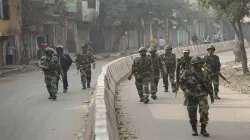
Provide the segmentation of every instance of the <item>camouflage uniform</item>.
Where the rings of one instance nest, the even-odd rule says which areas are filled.
[[[201,126],[201,133],[205,136],[209,136],[209,135],[206,131],[206,126],[208,122],[208,114],[209,107],[207,97],[209,94],[210,96],[212,104],[214,102],[213,95],[211,91],[211,88],[209,88],[209,81],[210,81],[209,77],[202,69],[203,59],[199,57],[193,57],[191,61],[192,65],[194,65],[194,68],[190,70],[186,70],[182,75],[180,79],[180,88],[182,89],[186,96],[188,101],[187,108],[191,125],[193,129],[193,136],[197,136],[197,127],[196,129],[197,121],[197,109],[199,105],[200,120]],[[196,65],[200,64],[200,68]]]
[[[160,69],[165,75],[166,71],[166,67],[164,62],[162,58],[162,57],[157,54],[156,53],[157,50],[156,49],[151,47],[149,50],[149,51],[151,54],[151,56],[150,56],[154,70],[154,72],[151,86],[151,90],[152,98],[155,99],[157,98],[156,93],[158,91],[157,86],[158,88],[158,84],[160,77]]]
[[[182,58],[177,59],[177,64],[176,73],[177,85],[179,82],[180,75],[182,75],[185,70],[189,70],[193,67],[192,66],[190,62],[192,58],[192,57],[189,56],[190,51],[189,49],[185,49],[184,51],[183,49],[184,56],[180,57]],[[185,93],[184,94],[185,99],[184,101],[184,105],[188,104],[187,103],[187,99]]]
[[[215,73],[219,73],[220,71],[221,65],[220,60],[218,56],[213,54],[207,54],[209,55],[205,55],[204,58],[205,63],[211,66],[212,71],[211,78],[210,86],[212,87],[213,84],[214,89],[213,89],[215,96],[216,99],[221,99],[218,97],[219,87],[219,76]],[[210,51],[208,50],[213,49],[215,52],[215,47],[213,46],[210,47],[206,50]]]
[[[87,87],[90,88],[91,76],[91,62],[93,65],[93,69],[95,69],[95,61],[94,57],[92,53],[88,51],[87,45],[83,45],[85,46],[82,46],[82,53],[77,54],[76,60],[75,61],[77,69],[78,70],[80,70],[81,76],[81,80],[83,88],[84,89],[86,89],[86,81],[87,83]]]
[[[59,64],[57,57],[53,55],[54,51],[53,49],[48,47],[48,48],[45,49],[46,55],[42,57],[38,65],[39,65],[40,69],[41,67],[43,71],[45,76],[45,81],[47,89],[50,95],[49,99],[51,99],[55,100],[57,97],[56,98],[57,90],[57,78],[58,74],[57,71]]]
[[[149,97],[150,92],[149,91],[149,87],[150,83],[152,80],[153,75],[154,71],[153,70],[153,66],[150,58],[146,56],[146,53],[147,51],[145,47],[141,47],[139,50],[139,52],[141,55],[141,56],[134,59],[132,66],[132,73],[135,77],[135,83],[138,93],[140,97],[140,102],[148,103],[149,101],[148,97]],[[145,93],[145,95],[142,94]]]
[[[29,50],[27,44],[25,44],[23,49],[22,52],[22,64],[28,65],[29,63]]]
[[[166,46],[165,49],[165,54],[162,54],[163,62],[164,60],[167,72],[166,75],[163,75],[163,81],[165,89],[165,92],[168,92],[168,85],[169,87],[168,78],[169,78],[173,91],[174,93],[176,89],[175,81],[175,77],[176,63],[176,56],[173,52],[172,54],[172,48],[173,50],[172,46]]]

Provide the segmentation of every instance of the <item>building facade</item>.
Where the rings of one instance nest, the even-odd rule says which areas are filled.
[[[2,0],[0,4],[1,7],[0,8],[1,9],[0,14],[0,65],[5,65],[6,63],[6,46],[7,42],[11,43],[11,45],[16,46],[15,52],[14,59],[16,62],[19,58],[18,53],[20,51],[19,44],[19,37],[21,33],[21,25],[22,21],[21,16],[21,8],[20,1],[18,0]]]

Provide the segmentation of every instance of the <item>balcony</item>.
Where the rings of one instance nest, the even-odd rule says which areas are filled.
[[[93,3],[89,3],[88,1],[81,1],[81,6],[78,8],[80,8],[79,11],[81,12],[80,16],[81,14],[80,20],[84,22],[91,22],[95,21],[96,17],[97,18],[99,11],[99,0],[97,0]]]

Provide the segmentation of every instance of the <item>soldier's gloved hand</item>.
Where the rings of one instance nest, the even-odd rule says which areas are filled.
[[[214,102],[214,97],[212,96],[210,96],[211,102],[212,105]]]

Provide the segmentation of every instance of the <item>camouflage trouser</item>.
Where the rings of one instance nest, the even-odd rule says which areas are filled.
[[[89,83],[91,82],[91,69],[83,70],[85,69],[80,69],[81,77],[81,82],[83,86],[86,86],[86,82]]]
[[[209,107],[207,97],[208,96],[200,97],[187,96],[188,103],[187,104],[187,108],[189,116],[191,126],[192,125],[196,125],[197,123],[197,110],[199,105],[200,121],[201,125],[205,125],[207,124],[209,119],[208,116],[209,112],[208,114]]]
[[[173,72],[169,73],[167,73],[167,74],[163,76],[163,82],[165,87],[168,87],[169,85],[168,80],[168,76],[170,81],[172,88],[174,88],[172,87],[176,85],[174,83],[175,79],[175,73]]]
[[[55,95],[56,93],[57,95],[57,77],[55,76],[56,77],[52,76],[46,76],[45,79],[46,87],[48,91],[48,92],[50,95],[51,96]]]
[[[217,93],[219,92],[219,76],[215,75],[213,77],[212,75],[211,82],[211,89],[213,89],[214,92]],[[212,88],[212,85],[213,85],[214,88]]]
[[[140,79],[136,78],[135,83],[138,93],[141,99],[142,98],[145,96],[146,98],[149,96],[150,92],[149,90],[149,86],[152,80],[149,78]],[[145,95],[144,94],[145,92]]]
[[[151,85],[150,83],[151,90],[151,94],[156,94],[156,93],[158,90],[159,77],[157,76],[153,78],[152,77]]]

